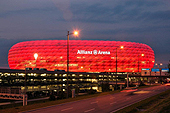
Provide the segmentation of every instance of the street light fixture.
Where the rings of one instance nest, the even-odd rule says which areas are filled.
[[[27,77],[26,68],[26,63],[25,66],[25,76],[24,87],[25,85],[24,92],[25,96],[26,94],[26,83],[27,79],[26,75]]]
[[[26,97],[27,99],[27,93],[26,95],[27,90],[26,86],[27,87],[26,83],[27,81],[27,76],[26,67],[26,63],[25,65],[25,76],[24,87],[25,85],[24,91],[23,102],[23,106],[27,105],[27,101]]]
[[[139,54],[141,55],[138,55],[138,73],[139,71],[139,56],[143,56],[142,57],[145,55],[143,54]]]
[[[73,35],[78,36],[79,32],[78,34],[78,31],[73,31],[75,32],[71,33],[68,31],[67,36],[67,99],[68,97],[68,81],[69,67],[69,35],[75,34]]]
[[[25,86],[24,91],[25,96],[26,94],[27,90],[26,86],[27,88],[27,83],[26,85],[27,79],[27,70],[26,72],[27,66],[27,62],[25,62],[25,75],[24,80],[25,78],[24,83],[24,88]]]
[[[155,65],[158,66],[158,67],[160,72],[160,80],[162,81],[161,73],[162,71],[161,67],[159,67],[160,66],[164,65],[161,63],[158,64],[157,62]]]
[[[152,62],[152,63],[156,62],[154,61],[153,61],[150,62],[149,60],[149,64],[150,74],[150,84],[151,86],[151,81],[152,77],[151,79],[151,74],[152,68],[151,70],[150,63]]]
[[[36,67],[36,63],[38,56],[37,52],[36,54],[35,52],[34,57],[36,61],[35,62],[35,69]]]
[[[121,47],[117,47],[116,50],[116,91],[117,89],[117,50],[118,48],[123,49],[125,47],[123,46],[119,46]]]
[[[159,69],[159,65],[160,66],[164,65],[161,63],[159,64],[157,63],[154,65],[158,66]]]

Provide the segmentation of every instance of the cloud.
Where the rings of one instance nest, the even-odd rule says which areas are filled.
[[[45,8],[49,7],[47,8],[54,6],[52,0],[23,0],[25,1],[21,0],[17,0],[15,1],[13,0],[1,0],[0,9],[0,13],[3,12],[14,11],[33,9],[37,8],[40,9]]]
[[[17,42],[13,40],[12,42],[12,40],[4,39],[0,38],[0,49],[1,47],[0,56],[0,67],[3,68],[8,67],[8,52],[11,46]]]
[[[170,32],[170,2],[166,0],[105,0],[107,1],[99,0],[59,0],[16,0],[18,1],[10,0],[0,0],[0,44],[3,49],[0,53],[0,57],[3,61],[0,65],[7,64],[7,54],[10,47],[14,44],[18,42],[29,40],[54,39],[66,39],[66,34],[68,30],[70,31],[73,29],[80,29],[80,40],[115,40],[136,42],[145,43],[153,48],[153,49],[158,57],[164,54],[169,55],[169,49],[170,47],[168,43],[170,41],[169,37],[170,35],[169,30]],[[74,39],[73,37],[70,39]],[[158,58],[161,59],[161,57]]]
[[[149,8],[152,9],[148,12],[151,13],[152,13],[156,6],[158,8],[159,6],[162,10],[161,4],[157,1],[151,1],[141,0],[143,1],[137,0],[138,1],[130,0],[126,0],[125,2],[117,1],[112,1],[111,3],[105,2],[109,4],[110,5],[106,5],[101,2],[92,4],[88,4],[87,2],[83,3],[75,4],[72,5],[71,9],[74,15],[74,16],[73,20],[76,21],[84,22],[97,23],[111,23],[109,24],[115,23],[119,23],[123,21],[127,22],[128,21],[137,21],[141,20],[143,16],[140,16],[144,14],[149,11],[148,10],[144,10]],[[116,4],[118,5],[115,5]]]
[[[151,21],[155,21],[153,22],[157,21],[155,22],[161,22],[161,23],[165,22],[170,21],[170,10],[165,10],[167,11],[158,11],[153,13],[149,13],[147,12],[142,15],[141,16],[141,17],[145,17],[144,21],[150,22]]]

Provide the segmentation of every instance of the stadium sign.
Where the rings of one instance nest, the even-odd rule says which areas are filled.
[[[79,50],[78,49],[77,54],[92,54],[96,55],[101,54],[106,55],[110,55],[110,51],[105,51],[97,50],[89,51],[83,50]]]

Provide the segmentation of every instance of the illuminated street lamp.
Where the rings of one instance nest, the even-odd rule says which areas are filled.
[[[127,72],[127,89],[129,86],[129,76]]]
[[[68,81],[69,67],[69,35],[75,34],[73,35],[78,36],[78,31],[74,31],[73,33],[69,33],[69,32],[68,30],[67,37],[67,99],[68,97]]]
[[[116,50],[116,91],[117,89],[117,50],[118,48],[123,49],[125,47],[123,46],[119,46],[121,47],[117,47]]]
[[[24,91],[23,102],[23,106],[27,105],[27,96],[26,92],[27,88],[26,90],[27,84],[26,86],[27,78],[26,65],[25,63],[25,76],[24,87],[25,85]]]
[[[150,86],[151,84],[151,78],[152,80],[151,76],[151,72],[152,70],[150,66],[150,62],[149,60],[149,64],[150,72]],[[152,61],[153,64],[155,61]]]
[[[160,80],[162,81],[161,73],[162,69],[159,67],[163,65],[162,63],[157,64],[159,63],[155,63],[156,66],[158,66],[160,73]]]
[[[36,61],[37,61],[38,55],[36,52],[34,55],[35,60]],[[35,61],[35,67],[36,69],[36,63]]]
[[[161,63],[159,64],[157,63],[154,65],[158,66],[159,69],[159,65],[160,66],[164,65]]]
[[[144,54],[140,54],[139,56],[138,54],[138,73],[139,71],[139,57],[142,56],[143,58]]]
[[[25,86],[24,90],[24,94],[26,94],[26,74],[27,76],[26,69],[26,63],[25,66],[25,79],[24,86]]]

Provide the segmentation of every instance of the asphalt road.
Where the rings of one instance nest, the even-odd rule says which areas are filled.
[[[101,96],[93,98],[81,100],[73,102],[66,103],[64,104],[56,105],[48,107],[32,110],[24,112],[21,113],[112,113],[118,110],[128,106],[135,103],[152,96],[160,93],[166,90],[170,89],[170,86],[160,85],[162,86],[156,86],[147,88],[143,88],[139,90],[132,95],[130,95],[124,92],[117,93],[110,95]]]

